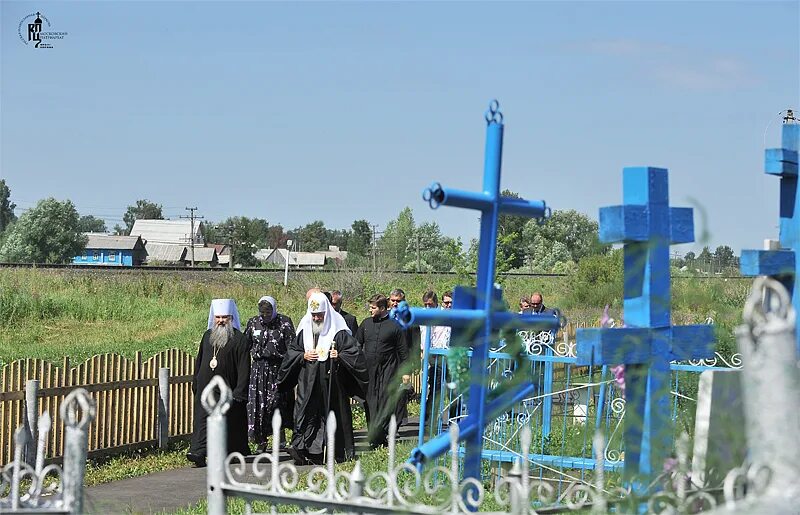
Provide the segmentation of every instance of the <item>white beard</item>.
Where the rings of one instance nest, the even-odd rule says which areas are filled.
[[[312,333],[316,338],[321,332],[323,327],[324,321],[319,323],[312,321],[311,325]]]
[[[233,325],[229,323],[222,326],[216,325],[212,328],[210,336],[210,342],[213,348],[217,351],[225,347],[227,343],[233,336]]]

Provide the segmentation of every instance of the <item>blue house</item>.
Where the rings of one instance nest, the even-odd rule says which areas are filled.
[[[139,236],[121,236],[93,233],[86,233],[88,240],[86,247],[81,255],[74,257],[73,264],[94,265],[141,266],[148,255],[142,240]]]

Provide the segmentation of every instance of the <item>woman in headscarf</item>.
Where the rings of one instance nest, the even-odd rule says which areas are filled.
[[[269,296],[263,296],[258,303],[259,315],[248,320],[244,333],[249,346],[252,359],[247,410],[248,418],[248,435],[251,441],[257,444],[259,453],[266,451],[267,437],[272,435],[272,418],[275,410],[280,409],[282,420],[280,443],[282,447],[285,443],[284,428],[292,428],[293,416],[293,392],[280,393],[278,389],[278,375],[282,360],[286,353],[287,347],[295,338],[295,329],[290,318],[278,312],[276,300]]]

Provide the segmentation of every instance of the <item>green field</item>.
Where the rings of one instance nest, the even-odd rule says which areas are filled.
[[[198,272],[148,272],[140,270],[113,271],[2,269],[0,275],[0,361],[4,363],[21,358],[41,358],[57,362],[66,355],[74,361],[99,353],[114,352],[130,357],[138,350],[146,357],[164,349],[177,348],[194,353],[206,325],[210,299],[217,297],[235,298],[243,320],[256,314],[256,302],[264,294],[277,298],[279,311],[288,315],[297,323],[305,310],[305,292],[312,286],[345,291],[345,309],[362,319],[367,316],[366,299],[378,292],[386,294],[394,287],[403,288],[412,304],[420,306],[422,293],[429,288],[440,293],[459,284],[469,283],[470,278],[451,275],[409,275],[352,271],[292,274],[288,288],[282,286],[282,274],[243,272],[202,273]],[[587,285],[585,277],[504,277],[502,281],[507,302],[515,311],[520,296],[536,290],[543,292],[546,306],[560,307],[571,321],[594,324],[600,319],[604,303],[612,304],[612,316],[620,317],[622,290],[618,281]],[[719,326],[720,348],[732,349],[732,328],[740,322],[742,308],[750,283],[746,280],[678,278],[673,281],[673,318],[680,323],[701,323],[711,315]]]

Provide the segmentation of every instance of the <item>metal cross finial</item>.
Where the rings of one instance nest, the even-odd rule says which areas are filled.
[[[503,124],[503,116],[499,109],[499,102],[494,98],[490,103],[488,109],[485,114],[485,118],[488,125],[493,123],[501,125]]]
[[[218,414],[225,414],[230,407],[233,399],[231,390],[227,385],[221,376],[215,374],[201,394],[201,405],[209,415]]]
[[[624,243],[624,303],[626,328],[577,329],[577,365],[625,364],[626,382],[625,395],[627,402],[624,438],[625,446],[625,474],[630,479],[638,475],[647,486],[660,469],[672,446],[672,422],[670,414],[670,361],[675,360],[697,359],[713,356],[714,340],[713,325],[671,326],[669,247],[670,243],[686,243],[694,240],[692,208],[670,208],[668,193],[668,170],[658,168],[638,167],[623,169],[624,205],[600,208],[600,240],[605,243]]]
[[[96,413],[96,406],[88,392],[82,388],[76,388],[68,394],[60,408],[60,415],[65,424],[69,427],[76,428],[82,430],[88,427],[88,426],[95,417]],[[77,411],[79,407],[83,414],[83,418],[77,419]]]

